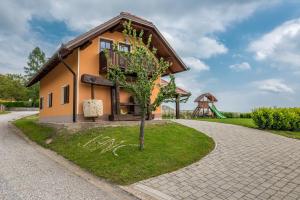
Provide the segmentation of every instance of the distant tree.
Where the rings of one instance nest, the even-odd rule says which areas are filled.
[[[28,100],[28,91],[26,87],[24,85],[26,81],[22,75],[18,74],[6,74],[4,75],[0,74],[0,99],[10,100],[14,100],[19,101]]]
[[[45,63],[46,62],[46,58],[45,54],[39,47],[35,47],[29,55],[28,58],[27,66],[24,67],[25,76],[28,82],[37,72],[38,72]],[[32,101],[35,106],[35,102],[38,100],[39,96],[39,83],[34,84],[36,85],[31,86],[28,90],[28,95],[29,97]]]
[[[132,28],[130,21],[124,23],[124,29],[123,33],[125,38],[130,42],[132,51],[128,52],[125,52],[119,49],[117,44],[114,44],[113,50],[117,55],[125,61],[126,65],[125,70],[123,70],[117,65],[113,63],[108,51],[105,52],[109,62],[108,75],[109,79],[119,84],[123,88],[133,95],[139,104],[141,117],[139,140],[140,144],[140,150],[144,149],[144,128],[146,115],[151,113],[166,99],[174,96],[176,87],[173,75],[168,85],[162,86],[156,81],[166,72],[170,65],[170,63],[162,58],[157,59],[157,50],[153,47],[151,49],[151,34],[148,38],[145,44],[143,40],[143,30],[138,35],[136,30]],[[149,100],[156,85],[159,89],[158,94],[154,101]],[[127,78],[133,75],[134,79]]]
[[[25,76],[27,79],[28,80],[32,78],[40,69],[45,63],[46,61],[45,53],[38,47],[35,47],[29,55],[28,57],[27,66],[24,67]]]

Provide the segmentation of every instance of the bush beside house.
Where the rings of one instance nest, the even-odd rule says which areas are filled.
[[[0,104],[4,105],[6,108],[17,107],[37,107],[39,106],[37,101],[34,106],[33,103],[34,102],[28,101],[10,101],[8,102],[1,102]]]

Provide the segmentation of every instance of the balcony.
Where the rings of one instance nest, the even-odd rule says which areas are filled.
[[[124,58],[120,56],[114,52],[110,52],[110,57],[113,65],[115,65],[119,66],[119,67],[124,69],[125,68],[127,64],[125,58]],[[103,51],[101,51],[99,55],[99,72],[102,73],[106,73],[108,69],[109,65],[108,61],[105,55],[105,52]]]

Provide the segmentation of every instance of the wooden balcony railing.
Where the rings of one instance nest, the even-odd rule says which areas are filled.
[[[115,65],[119,66],[121,68],[125,68],[127,64],[125,59],[114,52],[110,52],[110,56],[112,64]],[[99,57],[99,64],[100,70],[99,68],[100,73],[106,73],[108,69],[109,65],[108,60],[105,55],[105,52],[103,51],[101,51]]]

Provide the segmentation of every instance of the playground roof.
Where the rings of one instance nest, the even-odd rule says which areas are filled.
[[[210,93],[206,93],[202,94],[195,99],[194,102],[198,102],[203,101],[203,100],[205,97],[211,102],[217,102],[218,101],[215,96],[214,96]]]

